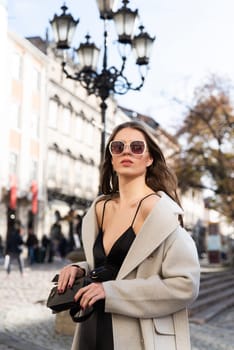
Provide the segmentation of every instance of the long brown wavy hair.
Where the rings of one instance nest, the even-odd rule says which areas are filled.
[[[151,188],[154,192],[163,191],[174,200],[177,204],[181,206],[177,193],[177,180],[176,176],[168,167],[164,156],[160,148],[157,144],[153,136],[141,122],[132,121],[126,122],[119,125],[115,128],[109,138],[105,151],[105,155],[103,164],[101,172],[101,185],[102,193],[106,195],[113,195],[118,193],[119,191],[118,177],[113,169],[112,162],[112,158],[111,154],[109,150],[109,145],[119,131],[126,128],[130,128],[135,129],[139,131],[144,135],[150,155],[153,160],[151,166],[147,167],[146,176],[145,180],[147,185]],[[180,222],[183,224],[181,215],[179,215]]]

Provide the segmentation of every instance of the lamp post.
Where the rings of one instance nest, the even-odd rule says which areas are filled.
[[[139,26],[140,33],[134,36],[134,31],[138,15],[138,10],[133,11],[128,6],[129,0],[122,0],[122,7],[115,12],[113,10],[115,0],[97,0],[100,17],[104,21],[103,42],[103,51],[102,64],[99,70],[97,68],[100,50],[94,43],[90,42],[90,35],[85,36],[86,41],[79,46],[78,49],[74,49],[78,56],[78,60],[79,66],[76,72],[68,73],[66,60],[62,62],[62,69],[67,78],[78,81],[87,91],[89,95],[94,94],[101,99],[100,107],[101,111],[102,130],[101,137],[101,165],[103,161],[105,148],[106,121],[107,99],[111,93],[118,94],[124,94],[131,90],[140,90],[144,83],[146,71],[142,68],[148,66],[151,48],[155,39],[145,32],[143,25]],[[61,8],[63,13],[59,16],[55,14],[54,17],[50,22],[52,27],[57,49],[66,50],[70,49],[72,41],[79,19],[75,20],[72,15],[67,13],[68,7],[64,4]],[[115,23],[122,60],[120,68],[108,65],[108,48],[107,39],[109,33],[107,29],[107,21],[111,21],[112,19]],[[127,48],[136,52],[136,64],[139,68],[140,82],[136,85],[129,81],[125,75],[125,71],[127,58]]]

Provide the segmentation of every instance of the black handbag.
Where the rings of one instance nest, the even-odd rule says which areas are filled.
[[[66,288],[65,292],[63,293],[58,293],[57,288],[57,284],[58,276],[57,274],[51,282],[55,282],[55,286],[51,289],[47,302],[47,307],[51,309],[54,313],[58,313],[62,311],[67,310],[76,305],[76,302],[74,301],[74,297],[76,293],[77,293],[79,289],[87,285],[91,282],[85,277],[77,278],[71,288]]]
[[[79,299],[76,303],[73,298],[80,288],[82,288],[93,282],[102,282],[107,280],[112,279],[113,275],[111,270],[106,268],[102,266],[91,271],[88,276],[84,276],[76,279],[72,287],[67,289],[62,293],[58,293],[57,286],[59,274],[55,276],[52,281],[56,284],[51,290],[47,300],[47,307],[51,309],[54,313],[58,313],[66,310],[70,310],[70,315],[74,322],[82,322],[88,318],[94,311],[93,307],[90,308],[84,311],[80,308]]]

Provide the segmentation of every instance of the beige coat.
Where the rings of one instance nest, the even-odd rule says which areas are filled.
[[[136,237],[123,263],[116,280],[103,283],[106,295],[105,306],[105,311],[112,313],[114,350],[190,350],[189,326],[186,308],[197,296],[199,289],[200,269],[199,262],[195,245],[191,237],[178,223],[178,214],[182,213],[182,209],[163,192],[159,192],[161,198],[155,205]],[[92,269],[94,264],[92,250],[95,239],[98,233],[98,228],[95,211],[95,203],[100,199],[98,198],[93,204],[84,219],[83,226],[83,239],[87,262],[78,263],[87,270]],[[77,326],[73,342],[72,350],[77,350],[77,339],[79,330]]]

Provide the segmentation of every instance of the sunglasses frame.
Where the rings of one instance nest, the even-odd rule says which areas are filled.
[[[147,147],[146,141],[144,140],[135,140],[131,141],[128,143],[125,142],[121,140],[112,140],[109,144],[109,150],[111,155],[114,156],[119,156],[123,153],[124,153],[126,146],[128,146],[129,150],[129,152],[135,156],[139,156],[143,155],[146,151]],[[144,145],[144,149],[142,153],[136,153],[132,152],[131,148],[131,144],[134,142],[142,142]],[[113,153],[111,150],[111,146],[113,142],[118,142],[122,143],[124,147],[122,152],[120,153]]]

